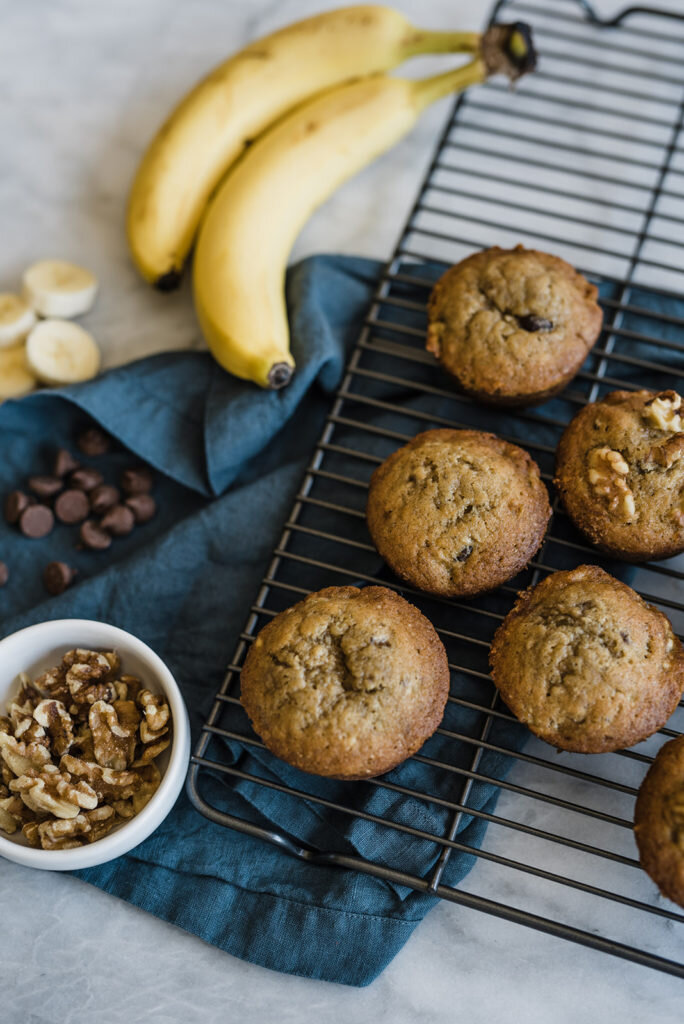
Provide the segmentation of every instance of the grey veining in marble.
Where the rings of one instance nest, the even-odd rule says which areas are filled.
[[[0,861],[0,1021],[13,1024],[196,1024],[218,1021],[269,1022],[352,1021],[491,1024],[512,1021],[539,1024],[589,1021],[668,1024],[681,1021],[681,981],[454,905],[440,904],[424,921],[395,961],[368,990],[356,990],[279,975],[233,959],[191,936],[70,877],[35,872]],[[187,286],[171,296],[158,295],[140,281],[129,264],[122,228],[126,191],[143,146],[171,106],[202,73],[249,38],[334,3],[330,0],[51,0],[0,0],[0,183],[0,290],[15,288],[22,268],[45,255],[72,258],[96,270],[102,282],[97,306],[84,320],[100,340],[109,367],[149,353],[201,345]],[[345,187],[316,214],[296,244],[294,258],[323,250],[387,258],[428,161],[445,112],[444,104],[429,111],[408,139]],[[465,889],[513,903],[526,891],[550,917],[580,917],[590,929],[600,930],[603,906],[542,883],[479,863],[465,882]],[[478,27],[490,3],[462,0],[405,0],[403,8],[424,25]],[[669,921],[656,919],[648,924],[648,943],[666,956],[683,956],[682,941]],[[489,830],[488,850],[514,858],[522,840],[515,832]],[[554,809],[537,804],[526,822],[539,829],[554,827]],[[666,907],[645,875],[638,884],[639,899]],[[521,786],[534,784],[534,768],[518,765],[510,779]],[[608,868],[595,883],[621,885],[621,870]],[[539,844],[536,863],[551,870],[558,862]],[[629,857],[634,855],[630,834],[616,842]],[[496,811],[505,818],[513,797],[504,795]],[[604,0],[602,10],[615,10],[618,0]],[[631,920],[625,910],[621,922],[627,935]]]

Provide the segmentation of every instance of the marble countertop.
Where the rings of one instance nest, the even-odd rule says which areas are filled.
[[[0,919],[3,923],[3,954],[0,960],[1,1018],[13,1024],[114,1024],[144,1020],[150,1024],[235,1020],[286,1024],[307,1021],[467,1022],[477,1024],[513,1020],[544,1024],[549,1021],[681,1022],[681,983],[670,977],[446,902],[431,912],[383,975],[368,989],[358,990],[276,974],[233,958],[187,934],[70,877],[0,864]],[[0,290],[13,289],[25,265],[45,256],[72,258],[96,270],[103,284],[97,307],[85,320],[102,345],[108,367],[154,352],[202,345],[186,287],[172,296],[159,296],[138,280],[129,263],[121,224],[126,191],[142,147],[174,102],[205,70],[248,39],[334,3],[327,0],[121,0],[97,4],[83,0],[5,1],[0,39],[0,109],[5,143],[0,149]],[[447,109],[443,103],[429,111],[409,138],[340,191],[314,217],[296,244],[294,258],[323,250],[387,258],[408,212]],[[424,25],[479,27],[490,4],[461,0],[405,0],[401,6]],[[665,955],[682,957],[671,922],[663,921],[658,949]],[[467,887],[477,892],[479,864],[467,879]],[[597,4],[606,13],[622,5],[615,0]]]

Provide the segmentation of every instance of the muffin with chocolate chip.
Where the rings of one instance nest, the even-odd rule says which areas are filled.
[[[664,745],[658,753],[640,787],[635,807],[634,832],[642,867],[658,886],[663,895],[684,908],[684,736],[679,736]]]
[[[569,516],[591,541],[613,556],[632,561],[666,558],[684,552],[684,420],[681,396],[673,391],[654,392],[642,391],[614,391],[598,402],[587,405],[576,415],[564,432],[557,450],[555,483]]]
[[[276,616],[259,633],[249,651],[241,675],[241,701],[257,733],[274,754],[298,768],[314,774],[341,779],[364,779],[387,772],[417,751],[434,732],[442,719],[449,690],[449,671],[445,650],[433,626],[418,609],[387,588],[330,587],[313,594]]]
[[[551,513],[547,491],[541,480],[538,466],[524,450],[489,433],[472,430],[435,429],[417,435],[412,441],[389,456],[372,475],[366,513],[370,534],[380,555],[399,576],[422,590],[445,596],[472,595],[495,588],[521,571],[541,545]]]
[[[559,257],[518,246],[510,251],[494,247],[474,254],[448,270],[433,288],[428,307],[427,349],[437,357],[445,370],[456,378],[463,390],[486,402],[511,405],[525,405],[543,402],[563,389],[575,375],[600,334],[603,313],[597,303],[598,289]]]
[[[596,566],[584,565],[570,571],[557,572],[522,593],[496,632],[490,653],[491,675],[506,705],[534,734],[559,749],[584,753],[610,752],[640,742],[661,728],[676,708],[684,688],[684,652],[666,616],[643,600],[636,592]]]

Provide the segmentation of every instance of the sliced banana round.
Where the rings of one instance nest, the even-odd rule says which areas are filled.
[[[23,341],[36,322],[36,314],[19,295],[12,293],[0,293],[0,349],[12,347]]]
[[[0,350],[0,402],[6,399],[20,397],[34,390],[37,383],[36,378],[27,365],[26,353],[23,344],[12,348]]]
[[[29,334],[26,344],[26,355],[29,368],[42,383],[52,386],[58,386],[82,382],[93,378],[98,372],[100,365],[100,352],[92,335],[80,326],[69,321],[60,319],[47,319],[38,323]]]
[[[23,295],[26,301],[40,316],[49,317],[71,318],[87,312],[92,306],[95,300],[98,284],[96,277],[88,270],[75,264],[59,260],[43,260],[32,265],[23,273]]]

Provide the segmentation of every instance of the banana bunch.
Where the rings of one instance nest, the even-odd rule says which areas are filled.
[[[145,278],[163,290],[176,286],[189,251],[195,241],[193,280],[195,305],[202,330],[217,361],[233,374],[269,388],[283,387],[294,372],[284,298],[284,275],[291,247],[310,214],[342,183],[405,135],[428,103],[502,72],[512,79],[535,67],[535,55],[527,25],[494,26],[485,33],[424,31],[411,25],[401,14],[387,7],[360,6],[331,11],[295,24],[252,44],[217,68],[184,99],[158,133],[145,154],[133,184],[128,206],[127,231],[132,257]],[[389,77],[383,73],[410,57],[427,52],[465,52],[475,55],[468,64],[428,79],[416,81]]]

